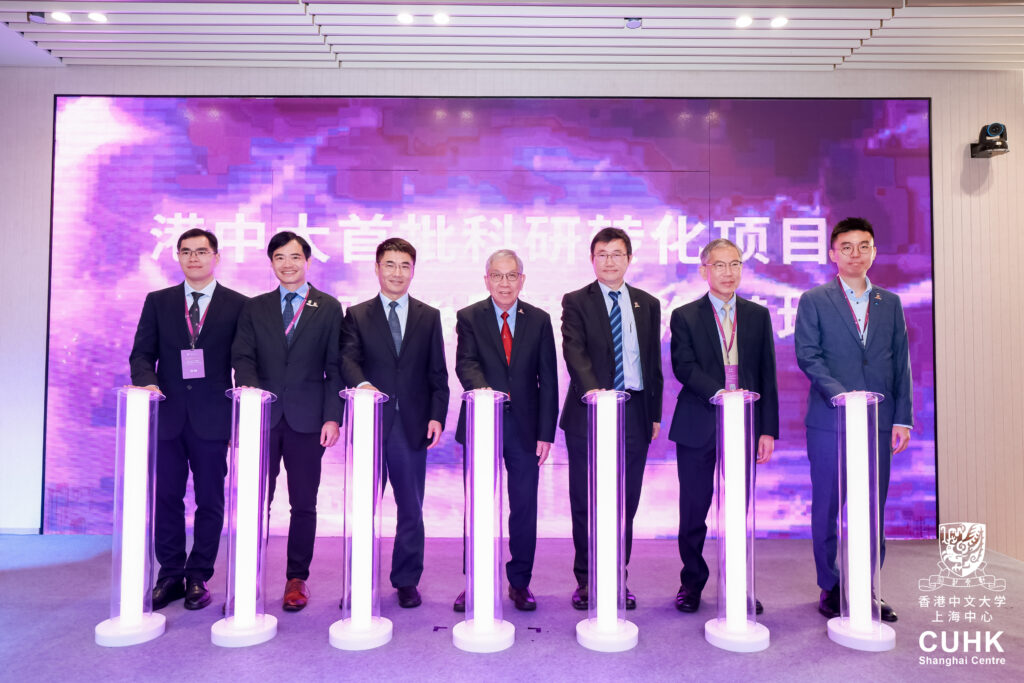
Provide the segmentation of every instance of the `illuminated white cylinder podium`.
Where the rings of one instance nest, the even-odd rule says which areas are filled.
[[[840,600],[840,616],[828,620],[828,633],[831,640],[849,648],[866,651],[886,651],[895,648],[895,630],[882,622],[879,600],[880,542],[878,484],[878,455],[877,404],[884,398],[876,392],[852,391],[833,397],[837,411],[839,448],[838,481],[840,501],[839,540]]]
[[[496,652],[512,647],[515,639],[515,629],[512,623],[503,620],[501,596],[502,516],[502,448],[503,405],[509,395],[488,389],[466,391],[461,397],[466,403],[466,464],[465,495],[468,509],[466,518],[465,545],[468,560],[466,570],[466,619],[455,625],[452,632],[454,645],[464,651],[482,653]]]
[[[132,645],[149,641],[163,634],[165,629],[165,616],[152,611],[153,564],[153,514],[158,402],[164,398],[162,394],[138,387],[122,387],[118,392],[114,490],[114,513],[112,537],[112,570],[110,618],[96,625],[94,632],[96,644],[112,647]]]
[[[329,639],[331,645],[342,650],[367,650],[386,644],[391,640],[393,628],[390,620],[380,616],[379,576],[380,572],[381,482],[381,404],[389,399],[386,394],[369,389],[346,389],[339,394],[347,401],[343,429],[345,460],[344,514],[345,558],[344,579],[341,604],[343,618],[330,625]]]
[[[588,596],[588,618],[579,622],[576,628],[577,642],[588,649],[604,652],[617,652],[632,649],[638,643],[638,627],[625,619],[624,546],[625,515],[624,492],[624,403],[630,397],[626,392],[609,390],[587,394],[582,399],[588,406],[589,579]]]
[[[211,625],[211,643],[226,647],[241,647],[259,644],[271,639],[277,634],[277,618],[265,613],[266,590],[265,585],[266,552],[269,526],[267,509],[269,408],[276,395],[254,387],[242,387],[229,390],[226,395],[233,400],[232,435],[229,451],[229,481],[227,507],[228,539],[225,617]]]
[[[753,409],[754,402],[760,398],[757,393],[743,390],[732,390],[715,395],[710,401],[717,406],[716,511],[718,538],[718,617],[705,623],[705,639],[713,645],[732,652],[757,652],[768,648],[770,631],[756,620],[754,571],[755,501],[754,493],[756,448]]]

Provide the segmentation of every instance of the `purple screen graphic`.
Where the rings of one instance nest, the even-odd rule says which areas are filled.
[[[636,530],[637,537],[670,537],[676,534],[678,489],[674,446],[665,437],[679,387],[668,360],[670,310],[704,294],[697,253],[709,240],[723,235],[740,244],[745,264],[740,294],[770,307],[775,331],[782,425],[775,458],[758,472],[758,534],[809,537],[810,489],[803,425],[808,384],[796,365],[792,334],[799,294],[836,275],[827,257],[829,228],[843,216],[864,216],[874,223],[879,254],[870,279],[902,296],[910,332],[915,415],[912,448],[895,458],[886,515],[887,534],[898,538],[935,535],[934,381],[928,100],[563,99],[445,98],[204,98],[58,97],[56,111],[44,528],[55,533],[109,533],[111,526],[116,387],[129,383],[128,356],[145,293],[182,281],[173,248],[178,234],[195,225],[217,232],[222,253],[217,279],[250,296],[276,287],[264,247],[276,230],[299,231],[314,245],[310,281],[348,306],[376,295],[373,249],[386,235],[404,236],[420,250],[411,293],[442,310],[452,393],[447,429],[440,446],[429,453],[425,511],[428,536],[460,536],[462,531],[462,455],[452,437],[461,389],[453,372],[456,310],[485,296],[484,259],[497,248],[515,248],[525,261],[524,299],[549,311],[558,326],[561,295],[594,279],[588,256],[590,236],[609,224],[629,231],[636,256],[626,280],[661,298],[664,386],[663,435],[652,444]],[[569,536],[566,460],[560,432],[551,462],[542,469],[539,530],[541,536]],[[319,504],[321,534],[340,533],[343,477],[340,447],[327,452]],[[273,532],[287,529],[287,505],[274,500]],[[393,525],[393,508],[385,508],[385,533]],[[560,392],[568,380],[560,359]]]

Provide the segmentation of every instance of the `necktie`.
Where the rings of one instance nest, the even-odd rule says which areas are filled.
[[[192,292],[193,302],[188,311],[189,318],[192,326],[191,337],[192,346],[194,347],[200,333],[200,317],[199,300],[204,295],[200,292]]]
[[[608,293],[612,300],[612,305],[610,313],[610,321],[612,333],[613,347],[615,364],[614,385],[614,389],[621,391],[625,389],[624,380],[623,352],[622,333],[622,320],[621,311],[618,301],[620,293],[612,291]]]
[[[507,320],[508,316],[508,312],[502,312],[501,316],[502,320],[501,336],[507,363],[510,365],[512,344],[513,338]]]
[[[396,354],[400,354],[402,341],[402,333],[399,319],[396,310],[399,303],[395,301],[389,302],[390,311],[388,317],[388,321],[395,348]]]
[[[726,365],[736,365],[738,361],[738,350],[737,345],[733,336],[733,322],[730,317],[731,307],[730,303],[723,306],[724,315],[722,320],[723,336],[723,357]],[[732,341],[731,347],[727,345]]]
[[[295,328],[295,326],[289,327],[295,315],[294,307],[292,302],[298,295],[294,292],[289,292],[285,297],[285,305],[282,316],[284,329],[286,330],[286,335],[287,341],[290,345]]]

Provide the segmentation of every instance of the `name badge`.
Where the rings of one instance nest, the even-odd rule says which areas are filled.
[[[725,365],[725,389],[732,391],[738,389],[738,365],[732,364],[734,365]]]
[[[185,349],[181,351],[181,357],[182,373],[183,379],[188,379],[205,378],[205,373],[203,349]]]

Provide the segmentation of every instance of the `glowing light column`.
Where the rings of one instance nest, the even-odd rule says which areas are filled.
[[[842,394],[832,399],[837,408],[839,451],[838,481],[841,504],[839,535],[841,602],[840,616],[828,620],[828,632],[830,639],[849,648],[868,651],[885,651],[895,648],[895,631],[881,621],[880,604],[874,597],[879,595],[880,543],[878,484],[878,455],[877,404],[884,398],[878,393],[855,391]]]
[[[392,621],[380,616],[379,575],[380,571],[381,473],[381,404],[389,399],[385,394],[368,389],[346,389],[339,394],[347,401],[343,430],[345,457],[345,556],[347,563],[344,572],[342,618],[329,627],[329,640],[332,646],[346,650],[364,650],[378,647],[390,641],[393,633]]]
[[[112,538],[112,580],[110,618],[95,626],[95,642],[103,646],[124,646],[146,642],[164,634],[165,616],[151,611],[151,595],[153,580],[153,514],[158,402],[164,398],[161,394],[137,387],[125,387],[118,390],[113,533]]]
[[[513,646],[515,631],[514,625],[503,620],[501,598],[502,516],[502,484],[503,404],[509,397],[505,394],[486,389],[464,392],[462,397],[467,406],[466,419],[466,498],[468,509],[465,537],[466,555],[470,560],[466,569],[466,619],[453,628],[453,642],[457,648],[471,652],[497,652]]]
[[[228,647],[242,647],[266,642],[276,636],[277,618],[265,613],[265,558],[268,535],[267,505],[269,406],[277,398],[273,393],[250,387],[231,389],[226,393],[233,401],[232,438],[229,458],[227,578],[225,617],[211,625],[211,640],[213,644]]]
[[[757,393],[741,390],[723,392],[710,400],[717,406],[716,515],[717,519],[719,564],[718,573],[718,617],[705,623],[705,639],[716,647],[735,652],[754,652],[767,649],[771,635],[766,627],[756,622],[754,579],[754,493],[756,448],[752,405],[760,398]]]
[[[624,404],[630,395],[621,391],[600,391],[582,397],[588,405],[589,432],[588,436],[589,544],[589,597],[588,618],[577,623],[577,641],[588,649],[605,652],[625,651],[635,647],[638,641],[638,627],[625,619],[624,548],[624,443],[623,422]]]

